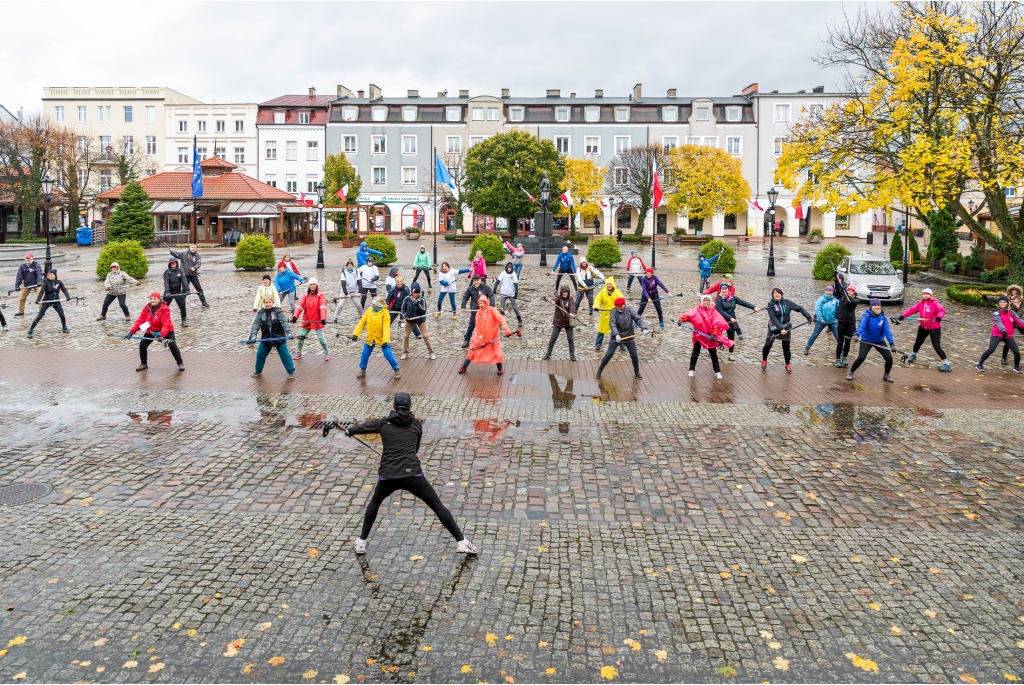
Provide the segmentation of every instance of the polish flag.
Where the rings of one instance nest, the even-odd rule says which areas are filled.
[[[660,206],[663,196],[662,190],[659,179],[655,159],[653,170],[653,206],[655,210]]]
[[[599,203],[602,208],[606,208],[609,206],[607,202],[603,199],[602,198],[599,202]]]
[[[305,196],[303,192],[300,191],[300,201],[304,206],[309,207],[313,206],[313,201]]]
[[[748,204],[751,208],[763,213],[765,211],[758,203],[756,199],[753,201],[747,200]]]
[[[534,197],[527,190],[521,186],[520,185],[520,189],[526,194],[528,198],[531,202],[535,202],[536,201]]]
[[[573,206],[574,203],[569,190],[567,190],[559,196],[561,200],[565,205],[569,206]]]
[[[804,211],[802,203],[797,203],[794,208],[795,212],[794,213],[796,219],[799,220],[805,218]]]
[[[350,185],[346,184],[335,193],[343,202],[347,201],[347,195],[349,186]]]

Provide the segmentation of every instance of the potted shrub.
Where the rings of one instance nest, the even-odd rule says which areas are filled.
[[[822,230],[816,227],[807,234],[806,242],[812,244],[820,242],[824,240],[824,234]]]
[[[687,229],[683,227],[676,227],[674,230],[673,242],[681,243],[683,238],[683,237],[687,235]]]
[[[421,236],[421,230],[417,227],[411,227],[406,230],[406,240],[419,240]]]

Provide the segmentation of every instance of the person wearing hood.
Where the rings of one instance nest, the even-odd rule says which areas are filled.
[[[594,378],[600,379],[604,368],[614,355],[617,348],[620,344],[624,344],[629,353],[632,362],[635,379],[641,379],[638,355],[636,345],[634,327],[639,326],[643,334],[649,332],[643,320],[632,308],[626,306],[626,299],[621,296],[615,300],[613,309],[609,314],[610,338],[607,349]]]
[[[637,251],[633,250],[628,258],[626,266],[626,271],[628,275],[627,286],[627,294],[630,290],[634,278],[638,280],[646,273],[646,266],[641,257],[639,257]]]
[[[642,315],[649,301],[652,303],[658,315],[660,327],[664,328],[664,320],[660,297],[658,291],[659,287],[666,292],[667,297],[671,298],[672,296],[669,290],[655,273],[653,268],[648,267],[644,276],[640,279],[641,293],[641,304],[637,311],[637,315]]]
[[[552,270],[552,274],[558,273],[555,283],[555,292],[558,292],[561,280],[564,275],[568,275],[573,286],[578,292],[579,285],[576,279],[576,266],[573,256],[570,252],[568,246],[563,245],[560,252],[557,256]]]
[[[678,318],[679,325],[689,322],[693,328],[692,337],[692,346],[688,376],[694,378],[696,365],[702,349],[706,349],[711,359],[716,378],[721,380],[722,376],[717,352],[718,346],[723,345],[728,348],[732,348],[732,340],[721,341],[721,335],[729,329],[729,324],[713,304],[711,295],[701,295],[700,304]]]
[[[279,294],[274,286],[270,275],[262,275],[261,284],[258,288],[251,313],[255,314],[263,309],[264,300],[269,297],[274,303],[274,307],[281,308],[281,304]]]
[[[1020,316],[1022,315],[1022,297],[1024,297],[1024,290],[1018,285],[1009,285],[1006,289],[1005,293],[1008,299],[1010,311]],[[1004,344],[1002,352],[1001,363],[1004,367],[1008,365],[1008,354],[1010,350],[1008,345]],[[1024,333],[1024,328],[1018,327],[1019,332]]]
[[[429,359],[436,359],[427,329],[426,322],[427,304],[425,299],[422,295],[422,288],[421,284],[414,282],[411,287],[409,296],[402,301],[401,308],[401,315],[404,320],[403,347],[401,359],[406,359],[409,352],[409,343],[410,333],[417,333],[416,338],[422,338],[428,350]]]
[[[808,356],[811,348],[819,334],[826,328],[830,330],[834,338],[838,341],[838,323],[836,319],[836,310],[840,302],[834,295],[834,286],[828,284],[823,295],[816,301],[813,319],[815,323],[814,329],[805,346],[804,355]]]
[[[311,331],[315,331],[316,336],[324,352],[326,362],[331,360],[324,331],[328,314],[325,294],[320,290],[317,279],[310,277],[307,292],[300,300],[291,318],[291,323],[295,323],[302,318],[301,331],[298,338],[296,359],[302,359],[302,349],[306,338]]]
[[[472,344],[469,348],[466,358],[460,368],[458,374],[465,374],[470,363],[485,364],[495,363],[497,367],[497,375],[502,375],[504,358],[499,334],[499,330],[505,332],[505,337],[509,337],[512,333],[500,311],[491,305],[489,298],[481,293],[477,301],[478,306],[475,315],[476,322]]]
[[[599,279],[603,281],[605,277],[597,268],[592,266],[584,259],[581,259],[576,272],[576,277],[578,288],[575,303],[575,309],[578,311],[583,298],[586,297],[588,302],[588,313],[592,316],[595,291],[597,289],[596,282]]]
[[[882,311],[881,301],[873,297],[869,302],[869,308],[861,317],[856,334],[860,338],[858,355],[845,379],[852,382],[855,373],[872,349],[877,350],[884,360],[883,381],[889,383],[895,382],[889,375],[893,365],[893,357],[891,349],[894,345],[894,341],[887,317]]]
[[[595,350],[600,350],[604,336],[610,333],[610,317],[616,301],[624,296],[617,288],[613,277],[609,276],[604,279],[604,287],[596,294],[591,310],[600,312],[599,316],[597,334],[594,347]]]
[[[376,345],[380,345],[382,353],[394,371],[394,380],[398,380],[400,376],[398,363],[394,356],[390,342],[391,332],[390,317],[383,298],[375,297],[371,300],[371,307],[365,311],[350,336],[351,341],[357,341],[364,328],[366,332],[366,337],[359,364],[358,379],[365,378],[369,359]]]
[[[409,492],[426,504],[457,542],[456,552],[461,554],[476,555],[479,551],[463,534],[450,511],[443,505],[424,473],[418,454],[423,432],[422,424],[413,414],[411,408],[411,396],[403,391],[394,395],[393,409],[387,417],[343,427],[347,435],[380,434],[383,448],[375,486],[365,513],[362,529],[354,544],[355,554],[365,554],[370,533],[381,505],[390,495],[399,490]]]
[[[385,253],[369,248],[366,242],[362,241],[356,253],[356,264],[358,268],[364,266],[371,257],[371,255],[379,257],[383,257]]]
[[[346,263],[345,267],[342,271],[340,279],[341,290],[333,319],[334,323],[338,323],[338,318],[343,307],[349,303],[356,309],[355,298],[359,294],[358,275],[353,262],[350,258]],[[361,310],[357,310],[358,314],[361,315]]]
[[[274,286],[283,302],[287,300],[288,306],[288,311],[293,311],[295,307],[297,285],[302,284],[306,280],[282,263],[279,263],[277,267],[277,274],[274,281]]]
[[[517,301],[519,289],[519,279],[514,270],[513,264],[509,261],[505,266],[503,271],[495,280],[495,286],[497,293],[500,296],[499,307],[504,312],[506,303],[510,303],[517,319],[518,329],[522,328],[522,318]]]
[[[848,357],[853,336],[857,326],[857,320],[856,309],[858,302],[855,286],[851,284],[846,287],[845,296],[839,303],[836,310],[837,327],[836,356],[835,368],[844,368],[848,366]]]
[[[301,275],[299,269],[295,263],[291,258],[290,254],[285,254],[281,260],[280,260],[277,265],[279,269],[282,265],[297,275]]]
[[[450,265],[446,260],[441,263],[438,275],[440,288],[436,306],[437,310],[435,314],[435,318],[440,318],[442,306],[446,294],[449,300],[452,312],[452,321],[457,320],[457,312],[455,302],[456,282],[460,275],[469,273],[470,269],[462,269],[455,271],[451,269]]]
[[[734,341],[737,335],[742,341],[742,335],[736,314],[736,307],[741,306],[751,310],[756,313],[762,309],[742,299],[735,296],[735,290],[728,281],[723,281],[718,284],[718,290],[714,305],[716,310],[727,323],[728,327],[726,333],[729,340]],[[733,347],[729,345],[728,357],[729,361],[734,361]]]
[[[252,377],[257,378],[261,376],[268,356],[272,350],[276,350],[283,365],[288,374],[288,379],[293,379],[295,370],[293,360],[287,346],[287,340],[293,339],[293,335],[286,317],[274,297],[268,295],[263,299],[262,308],[258,311],[252,324],[249,339],[249,344],[259,343],[256,353],[255,368]],[[257,334],[261,336],[257,339]]]
[[[138,285],[138,281],[121,270],[117,262],[111,262],[109,270],[104,282],[104,286],[106,293],[97,322],[105,320],[108,309],[112,302],[117,301],[125,317],[126,322],[130,321],[130,312],[126,304],[127,287]]]
[[[172,300],[177,304],[181,318],[181,327],[188,327],[186,319],[187,315],[186,300],[189,293],[189,282],[184,271],[180,266],[177,257],[170,257],[168,267],[163,274],[164,286],[163,300],[169,304]]]
[[[512,259],[512,264],[517,278],[521,278],[521,272],[525,255],[525,249],[521,243],[518,243],[514,248],[510,242],[506,240],[504,243],[505,249]]]
[[[148,369],[148,349],[153,341],[165,341],[167,348],[171,353],[180,372],[185,370],[181,353],[175,342],[174,330],[170,310],[166,301],[162,298],[160,293],[153,291],[149,296],[149,301],[143,308],[139,316],[125,337],[129,338],[137,332],[142,330],[142,339],[139,346],[140,364],[135,371],[143,371]]]
[[[179,259],[187,280],[194,289],[199,298],[203,308],[209,308],[199,278],[199,274],[201,267],[201,256],[198,251],[197,245],[192,243],[186,251],[180,253],[170,249],[170,254]]]
[[[984,363],[991,354],[1004,342],[1009,349],[1014,355],[1014,363],[1012,369],[1016,373],[1021,373],[1019,348],[1015,340],[1015,330],[1024,328],[1024,320],[1010,308],[1009,298],[1004,294],[999,296],[997,301],[998,307],[992,314],[993,324],[990,336],[990,343],[988,348],[982,355],[976,367],[979,372],[985,372]]]
[[[571,296],[568,284],[561,284],[558,297],[548,300],[554,307],[552,329],[546,353],[543,357],[544,360],[549,360],[556,342],[561,332],[565,331],[570,353],[570,361],[576,361],[573,329],[576,310],[576,305]]]
[[[941,345],[941,322],[946,314],[944,308],[934,297],[931,288],[924,288],[919,302],[902,313],[894,323],[899,324],[907,317],[914,314],[918,315],[919,325],[912,352],[907,359],[907,363],[914,363],[918,352],[921,348],[926,338],[930,339],[932,346],[942,363],[939,370],[945,372],[951,371],[952,367]]]
[[[388,274],[385,280],[385,293],[389,292],[393,288],[400,273],[400,268],[396,266],[392,266],[389,270]]]
[[[430,270],[432,267],[432,262],[425,246],[420,246],[415,258],[414,263],[415,272],[413,281],[414,285],[418,280],[421,273],[424,274],[428,283],[428,289],[432,288],[430,277]]]
[[[379,278],[379,271],[372,257],[367,257],[365,262],[356,268],[359,281],[359,290],[361,297],[360,304],[360,308],[365,311],[365,305],[368,294],[371,300],[376,297]]]
[[[481,297],[488,299],[489,305],[493,307],[494,303],[494,294],[490,287],[486,285],[485,277],[475,274],[471,274],[471,283],[467,288],[461,301],[461,310],[467,313],[467,303],[469,307],[469,321],[461,348],[468,348],[476,326],[477,304]]]
[[[762,358],[761,365],[762,371],[767,371],[767,359],[776,338],[781,341],[786,371],[791,374],[791,331],[793,327],[791,321],[791,313],[795,311],[801,313],[809,324],[813,318],[806,310],[796,303],[784,298],[782,289],[777,287],[772,290],[772,299],[766,307],[769,318],[766,340],[762,350]]]
[[[70,301],[70,296],[63,282],[57,279],[55,271],[51,269],[42,283],[37,296],[36,304],[41,306],[27,333],[27,338],[32,338],[34,329],[51,307],[57,312],[62,326],[62,331],[65,335],[70,332],[67,326],[64,310],[60,302],[60,294],[63,293],[66,301]]]
[[[698,261],[698,265],[700,277],[700,284],[699,291],[703,292],[708,288],[710,279],[712,275],[714,265],[722,255],[722,251],[718,254],[710,259],[703,254],[699,254]]]

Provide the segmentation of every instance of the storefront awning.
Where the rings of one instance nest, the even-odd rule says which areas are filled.
[[[232,201],[227,204],[218,215],[221,218],[248,218],[252,217],[261,218],[269,218],[278,216],[279,212],[278,208],[272,204],[260,201]]]
[[[150,210],[150,214],[172,214],[191,213],[192,209],[192,203],[183,201],[156,201]]]
[[[284,213],[289,214],[299,214],[314,213],[319,210],[315,207],[291,206],[284,206],[283,209]]]

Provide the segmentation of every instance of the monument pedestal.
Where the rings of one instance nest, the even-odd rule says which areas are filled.
[[[540,265],[547,266],[547,253],[558,254],[563,246],[568,245],[570,249],[570,254],[578,255],[578,249],[561,235],[554,235],[552,230],[553,224],[552,215],[548,212],[536,212],[534,218],[534,230],[532,235],[518,236],[514,242],[522,243],[524,250],[527,254],[540,254],[542,257]]]

